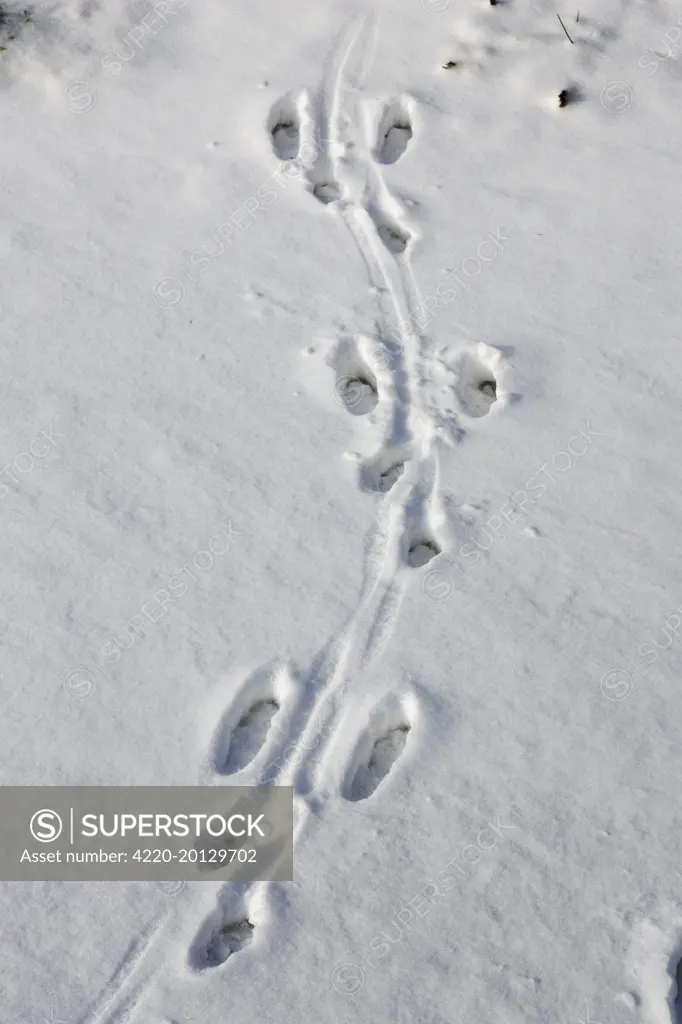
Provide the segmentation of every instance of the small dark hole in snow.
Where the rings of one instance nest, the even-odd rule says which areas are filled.
[[[478,386],[478,390],[488,397],[495,398],[496,396],[496,381],[492,379],[481,381]]]
[[[435,541],[426,539],[421,539],[412,543],[408,550],[407,559],[408,565],[413,568],[418,568],[423,566],[440,553],[441,549]]]
[[[337,379],[336,386],[337,393],[348,411],[355,416],[366,415],[374,409],[378,401],[378,392],[376,382],[364,373],[358,372]]]
[[[400,229],[394,228],[386,224],[382,224],[378,226],[378,233],[385,246],[392,252],[396,254],[400,254],[404,252],[407,247],[409,240],[409,235],[403,233]]]
[[[562,108],[579,102],[581,98],[581,92],[577,87],[571,86],[561,91],[558,95],[558,106]]]
[[[390,490],[404,472],[404,463],[396,463],[385,470],[379,475],[378,488],[380,492],[386,492]]]
[[[214,967],[222,965],[231,955],[242,950],[251,942],[254,926],[247,918],[239,921],[227,923],[214,933],[206,948],[204,965],[208,967]]]
[[[326,205],[339,200],[341,196],[339,187],[333,182],[323,182],[315,185],[313,189],[313,195],[320,201]]]

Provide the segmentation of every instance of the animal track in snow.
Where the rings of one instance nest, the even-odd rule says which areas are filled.
[[[298,155],[300,147],[300,117],[297,104],[290,94],[280,100],[272,107],[269,118],[268,127],[275,155],[281,160],[286,161],[294,160]]]
[[[382,472],[381,472],[377,481],[377,489],[384,493],[390,490],[397,481],[402,475],[405,468],[404,463],[397,462],[390,465]]]
[[[386,165],[396,163],[404,154],[413,135],[412,123],[409,109],[410,105],[406,100],[393,100],[386,108],[379,124],[378,141],[374,156],[378,163]]]
[[[404,229],[394,224],[391,224],[385,221],[376,221],[377,232],[385,247],[393,254],[402,254],[406,249],[410,240],[410,234]]]
[[[237,698],[223,716],[213,741],[212,760],[214,770],[220,775],[230,775],[240,771],[253,762],[260,751],[265,745],[268,734],[282,703],[284,679],[269,666],[257,671],[247,678]]]
[[[226,962],[230,956],[242,950],[252,941],[254,926],[246,917],[242,919],[224,922],[213,932],[194,965],[197,969],[217,967]]]
[[[406,557],[407,564],[412,568],[419,568],[425,565],[435,557],[441,553],[441,549],[435,540],[427,537],[417,537],[410,542]]]
[[[400,208],[394,200],[390,202],[394,210],[393,215],[389,214],[386,209],[374,201],[370,201],[366,206],[366,210],[373,222],[380,239],[388,251],[394,254],[404,253],[411,240],[412,236],[409,230],[398,222],[397,218],[400,214]]]
[[[324,181],[316,184],[312,187],[312,194],[321,202],[326,205],[341,199],[341,191],[338,185],[333,181]]]
[[[479,418],[488,414],[492,406],[498,400],[498,383],[495,371],[501,362],[499,353],[488,346],[477,345],[476,354],[469,352],[462,353],[458,360],[455,390],[465,413],[474,418]]]
[[[370,491],[386,493],[391,489],[404,473],[407,462],[414,457],[410,448],[396,447],[375,456],[362,466],[360,473],[360,486],[363,491]]]
[[[350,374],[337,377],[336,384],[336,392],[348,412],[355,416],[366,415],[374,409],[378,401],[377,388],[376,382],[369,373],[362,370],[358,370]]]
[[[279,709],[277,702],[273,700],[261,700],[254,703],[240,720],[229,739],[222,766],[217,761],[216,768],[222,774],[232,774],[240,770],[250,763],[264,744],[272,719]]]
[[[262,897],[253,892],[249,883],[237,882],[226,885],[221,889],[216,908],[205,920],[189,950],[188,957],[189,966],[196,971],[218,967],[223,964],[233,955],[241,951],[251,943],[258,918],[259,904]]]
[[[675,969],[676,995],[672,1001],[672,1024],[682,1024],[682,959],[679,959]]]
[[[364,733],[356,750],[352,767],[348,775],[344,793],[345,798],[353,802],[364,800],[373,794],[392,769],[404,750],[411,727],[402,708],[391,702],[390,706],[385,705],[375,710],[370,724]]]
[[[376,362],[369,339],[345,337],[336,343],[334,350],[327,358],[328,365],[332,367],[336,375],[334,392],[336,398],[353,416],[363,416],[373,411],[379,400],[379,384],[377,378],[380,367],[371,368]]]

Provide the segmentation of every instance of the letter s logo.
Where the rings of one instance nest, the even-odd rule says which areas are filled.
[[[40,842],[51,842],[57,839],[61,833],[63,826],[60,816],[54,811],[48,809],[44,809],[37,812],[32,816],[30,824],[30,830],[34,838]]]

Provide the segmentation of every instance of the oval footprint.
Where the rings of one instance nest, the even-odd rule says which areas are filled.
[[[295,159],[298,155],[300,147],[300,136],[301,128],[298,104],[291,94],[279,100],[271,109],[268,121],[268,129],[272,142],[274,153],[281,161],[290,161]]]
[[[229,707],[224,711],[213,734],[211,745],[210,761],[214,771],[221,775],[231,775],[241,771],[254,761],[268,743],[272,747],[272,732],[278,729],[276,717],[282,708],[289,703],[295,691],[295,686],[287,666],[277,663],[262,666],[243,680]]]
[[[346,789],[345,798],[354,802],[366,799],[373,794],[392,769],[404,750],[410,729],[410,724],[402,723],[375,735],[369,744],[369,753],[361,757]]]
[[[394,164],[403,156],[413,135],[412,123],[408,101],[397,99],[387,105],[379,125],[378,138],[375,154],[376,161],[385,165]]]
[[[193,970],[198,971],[219,967],[233,955],[239,952],[251,943],[255,928],[248,901],[248,885],[240,884],[228,884],[221,892],[217,906],[204,922],[188,951],[188,963]]]
[[[234,729],[227,729],[219,736],[215,751],[215,768],[218,773],[225,775],[233,774],[241,770],[251,763],[264,745],[272,720],[279,710],[279,704],[273,697],[255,700],[238,721]]]

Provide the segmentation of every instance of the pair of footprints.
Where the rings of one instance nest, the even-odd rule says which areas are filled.
[[[458,395],[467,413],[475,418],[486,415],[497,398],[497,381],[493,372],[479,361],[465,355],[461,361],[463,371],[458,380]],[[358,361],[352,368],[337,376],[336,385],[336,393],[348,412],[355,416],[369,415],[379,402],[379,387],[375,375]]]
[[[274,783],[288,764],[296,763],[295,743],[287,748],[287,722],[292,725],[295,718],[285,704],[295,705],[296,698],[287,671],[272,673],[258,672],[247,681],[242,698],[226,714],[217,731],[213,744],[212,765],[215,772],[223,776],[232,776],[252,767],[260,784]],[[378,705],[370,717],[370,721],[356,745],[342,789],[343,798],[354,802],[366,799],[374,793],[389,773],[404,748],[410,728],[407,713],[400,703],[389,701]]]
[[[329,150],[331,140],[324,138],[315,125],[315,120],[310,111],[305,96],[297,99],[290,94],[276,103],[271,110],[268,125],[274,154],[283,162],[298,162],[308,166],[312,194],[325,205],[342,200],[344,196],[342,187],[335,179],[331,167]],[[395,99],[386,105],[378,124],[375,143],[371,150],[371,157],[378,165],[394,164],[403,156],[414,134],[411,111],[412,102],[405,99]],[[409,231],[386,218],[377,211],[371,211],[378,235],[389,252],[397,255],[405,252],[411,238]]]
[[[404,749],[410,729],[409,723],[401,722],[374,736],[364,746],[369,747],[368,756],[359,755],[344,790],[344,798],[354,802],[366,799],[374,793],[390,771]],[[219,774],[232,775],[248,767],[266,742],[268,733],[273,720],[280,710],[280,706],[274,698],[267,698],[254,702],[239,720],[227,743],[223,748],[216,762],[216,768]]]
[[[405,709],[395,702],[386,702],[376,708],[367,727],[356,745],[342,790],[344,798],[354,802],[365,800],[373,794],[390,773],[405,748],[411,727]],[[237,774],[255,763],[260,753],[269,746],[269,733],[275,731],[277,716],[283,712],[281,692],[275,692],[272,686],[255,696],[253,684],[245,689],[250,696],[239,710],[231,709],[218,731],[213,748],[213,767],[218,774],[230,776]],[[256,926],[250,917],[257,916],[257,905],[252,908],[247,886],[234,885],[223,891],[224,905],[219,907],[202,929],[190,952],[190,964],[197,971],[221,966],[234,954],[244,949],[252,941]],[[274,782],[284,762],[279,758],[258,780],[262,784],[267,781]],[[258,675],[251,682],[258,681]]]
[[[396,389],[387,370],[384,350],[369,338],[343,339],[337,344],[333,357],[326,360],[336,374],[335,394],[339,403],[353,416],[366,416],[374,410],[381,397],[386,398]],[[471,419],[487,416],[498,399],[498,377],[501,361],[498,354],[488,346],[480,345],[474,349],[460,352],[452,362],[444,363],[449,377],[447,387],[454,389],[461,412]],[[406,464],[412,457],[412,445],[392,445],[366,462],[361,469],[360,482],[362,491],[389,492],[404,473]],[[420,565],[425,563],[418,561],[410,564]],[[378,362],[374,357],[380,352]]]

